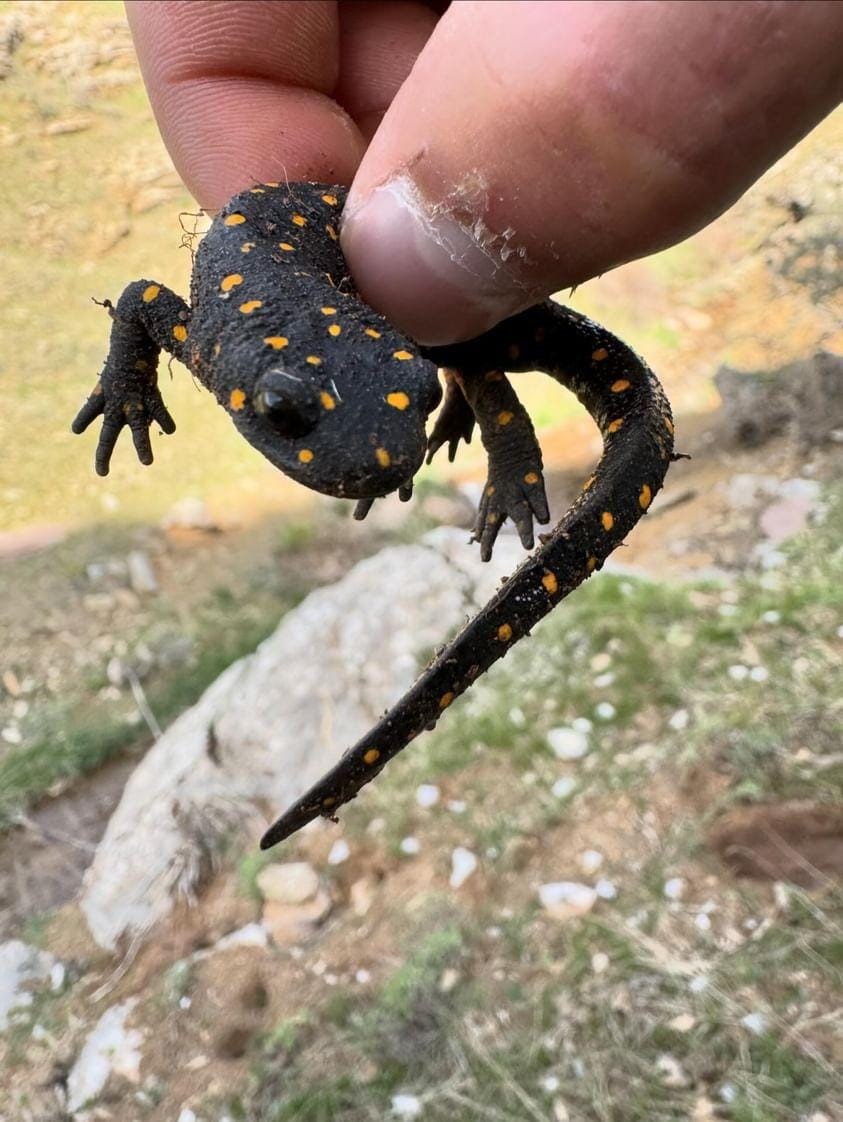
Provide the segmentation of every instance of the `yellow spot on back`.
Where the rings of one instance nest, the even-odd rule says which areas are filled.
[[[236,226],[246,222],[245,216],[239,213],[232,213],[223,220],[223,224],[227,226]]]
[[[187,329],[184,325],[178,324],[172,328],[172,334],[175,339],[180,342],[184,342],[187,338],[188,333]]]
[[[439,709],[446,709],[453,701],[456,695],[451,691],[447,691],[439,700]]]
[[[301,463],[310,463],[314,457],[313,451],[309,449],[301,449],[298,454],[298,458]]]
[[[512,627],[507,623],[500,625],[497,631],[498,640],[502,642],[506,642],[510,640],[512,636]]]
[[[255,310],[263,305],[263,302],[259,300],[252,300],[244,303],[239,306],[239,311],[246,315],[250,314]]]
[[[263,342],[274,349],[279,350],[287,346],[289,341],[286,337],[280,336],[272,336],[263,338]]]
[[[617,418],[611,422],[607,427],[608,433],[612,434],[618,431],[622,426],[624,422],[624,418]]]
[[[615,393],[619,393],[623,392],[629,388],[631,384],[629,380],[625,379],[620,379],[611,384],[611,392]]]
[[[490,496],[494,494],[496,490],[495,486],[492,484],[488,484],[485,491],[486,495]]]
[[[336,337],[340,335],[342,331],[342,327],[338,324],[331,324],[328,328],[328,334],[332,336],[332,337]]]
[[[320,309],[323,315],[330,316],[336,314],[337,308],[329,306],[324,306]]]
[[[597,558],[594,556],[589,556],[587,560],[587,571],[591,572],[596,568],[597,562]]]
[[[410,399],[408,395],[401,391],[397,391],[388,394],[385,399],[389,405],[401,411],[405,410],[410,405]]]
[[[614,525],[614,518],[611,512],[607,511],[604,511],[601,516],[601,522],[603,527],[606,532],[610,531]]]
[[[303,227],[307,225],[307,219],[303,216],[299,214],[293,214],[292,219],[293,224],[299,227]]]
[[[139,359],[134,363],[134,368],[139,371],[143,371],[147,369],[149,365],[147,361],[143,359]],[[99,387],[99,392],[102,392],[100,385]]]
[[[645,483],[642,488],[638,498],[640,507],[644,510],[648,508],[652,500],[652,492],[650,486]]]
[[[547,592],[552,595],[558,591],[558,582],[556,576],[553,572],[546,571],[542,578],[542,583]]]
[[[294,251],[294,246],[286,242],[279,243],[279,247],[286,252],[290,252]]]
[[[596,362],[604,361],[608,356],[608,352],[606,348],[602,347],[594,351],[591,356],[592,360]]]
[[[156,284],[150,284],[145,289],[142,295],[143,302],[148,303],[154,301],[160,293],[160,286]]]
[[[263,185],[266,187],[273,188],[278,188],[280,184],[277,182],[267,182]]]
[[[255,187],[250,189],[250,193],[257,194],[264,194],[265,192],[264,188],[260,187]]]
[[[533,485],[539,482],[540,477],[539,477],[538,473],[532,471],[527,473],[524,477],[524,482],[529,485]]]
[[[323,390],[320,394],[320,399],[323,406],[326,410],[333,410],[336,404],[334,399],[330,394]]]
[[[245,254],[250,252],[255,246],[255,243],[250,242],[246,242],[241,245],[241,252]]]
[[[370,748],[365,753],[363,757],[364,762],[368,765],[373,765],[380,758],[380,751],[376,748]]]
[[[326,204],[330,206],[335,206],[339,203],[337,197],[331,194],[323,194],[321,197]]]
[[[374,339],[378,339],[381,338],[381,333],[373,328],[366,328],[363,333]]]
[[[241,388],[236,388],[231,391],[229,402],[231,410],[238,411],[243,410],[246,400],[246,394]]]
[[[383,468],[388,468],[391,463],[391,458],[389,452],[383,447],[375,449],[375,455],[379,465]]]
[[[325,228],[327,233],[332,240],[338,240],[338,235],[336,230],[331,224],[327,224]]]
[[[213,352],[214,356],[218,356],[221,350],[221,344],[218,342],[214,344]]]
[[[393,353],[393,357],[398,360],[403,361],[410,360],[414,358],[413,354],[405,350],[399,350]]]
[[[308,364],[316,366],[321,365],[322,359],[317,356],[313,355],[307,356],[306,361]]]
[[[228,275],[221,280],[220,287],[224,292],[228,292],[233,288],[243,283],[243,278],[241,274],[235,273]]]
[[[674,426],[672,422],[669,418],[665,418],[664,424],[668,432],[672,435],[674,432]]]
[[[497,421],[499,425],[504,426],[508,425],[512,421],[514,414],[510,411],[503,410],[497,415]]]

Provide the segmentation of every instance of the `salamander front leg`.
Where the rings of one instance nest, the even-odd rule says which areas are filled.
[[[533,518],[545,525],[550,519],[542,471],[542,456],[530,418],[505,375],[499,371],[489,371],[482,375],[460,376],[463,392],[477,419],[489,462],[488,477],[479,508],[473,539],[480,542],[482,561],[489,561],[500,527],[507,517],[512,518],[524,548],[531,549],[534,543]]]

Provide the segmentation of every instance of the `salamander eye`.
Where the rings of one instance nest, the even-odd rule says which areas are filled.
[[[255,410],[266,417],[281,435],[288,437],[300,437],[312,431],[319,419],[319,404],[312,387],[280,368],[273,368],[262,375],[257,383],[253,400]]]

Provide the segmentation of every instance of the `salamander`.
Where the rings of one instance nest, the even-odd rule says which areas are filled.
[[[549,300],[510,317],[476,339],[447,346],[421,348],[360,299],[339,246],[339,222],[347,189],[331,185],[267,183],[239,193],[215,216],[195,255],[189,304],[162,284],[145,278],[128,285],[115,305],[105,301],[112,322],[110,346],[100,377],[71,426],[79,434],[102,415],[95,470],[104,476],[122,428],[129,428],[140,463],[152,463],[151,424],[170,434],[176,428],[157,387],[157,364],[162,348],[181,361],[218,400],[244,438],[286,475],[319,492],[356,500],[355,517],[363,518],[377,498],[395,491],[406,501],[421,463],[446,444],[452,461],[461,440],[469,441],[476,425],[488,457],[488,475],[473,532],[487,561],[502,523],[511,517],[527,550],[534,546],[534,522],[549,522],[541,452],[529,417],[506,374],[542,370],[574,393],[596,422],[604,440],[603,456],[571,507],[491,600],[432,661],[413,686],[337,764],[266,831],[260,846],[272,847],[319,815],[331,818],[399,752],[438,720],[453,701],[565,597],[600,567],[649,507],[675,457],[670,406],[658,380],[639,356],[605,329],[579,313]],[[443,370],[446,396],[428,439],[425,424],[442,399],[438,370]]]

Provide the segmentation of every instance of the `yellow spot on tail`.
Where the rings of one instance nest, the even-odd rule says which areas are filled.
[[[529,485],[534,485],[538,483],[540,479],[540,477],[538,473],[532,471],[527,473],[524,477],[524,482]]]
[[[286,242],[279,243],[279,247],[286,252],[290,252],[294,251],[294,246]]]
[[[614,518],[611,512],[607,511],[604,511],[601,516],[601,522],[605,531],[608,532],[614,527]]]
[[[243,410],[246,400],[246,394],[242,389],[238,388],[231,391],[229,402],[231,410],[238,411]]]
[[[328,334],[332,336],[332,337],[336,337],[340,335],[342,331],[342,327],[338,324],[331,324],[328,328]]]
[[[512,637],[512,627],[507,623],[500,625],[497,631],[497,637],[500,642],[508,642]]]
[[[331,194],[323,194],[321,197],[326,204],[330,206],[334,206],[338,205],[338,201],[337,197]]]
[[[336,404],[334,399],[330,394],[323,390],[320,394],[320,399],[323,406],[326,410],[333,410]]]
[[[235,287],[243,283],[243,278],[241,274],[237,273],[226,275],[220,282],[220,287],[223,292],[228,292]]]
[[[250,252],[254,248],[256,243],[250,242],[246,242],[241,245],[241,252],[245,254]]]
[[[310,355],[305,359],[308,364],[316,366],[321,365],[322,361],[320,357],[314,355]]]
[[[412,353],[402,349],[394,352],[393,357],[398,360],[404,361],[413,359],[415,357]]]
[[[221,350],[221,344],[218,342],[214,344],[213,352],[214,356],[218,356]]]
[[[378,339],[381,338],[381,333],[373,328],[366,328],[363,333],[374,339]]]
[[[324,306],[320,309],[323,315],[330,316],[336,314],[337,308],[329,306]]]
[[[143,302],[148,303],[154,301],[160,293],[160,286],[156,284],[150,284],[145,289],[142,295]]]
[[[146,360],[142,359],[138,359],[134,364],[134,368],[139,371],[143,371],[149,368],[149,364]],[[98,384],[98,392],[102,392],[101,385]]]
[[[644,484],[639,494],[638,501],[640,506],[644,511],[648,508],[652,500],[652,492],[650,487],[648,484]]]
[[[608,356],[608,352],[606,348],[602,347],[594,351],[591,356],[592,360],[596,362],[604,361]]]
[[[514,414],[510,411],[503,410],[497,415],[497,421],[499,425],[504,426],[508,425],[512,421]]]
[[[338,235],[336,230],[331,224],[327,224],[325,228],[327,233],[332,240],[338,240]]]
[[[336,802],[336,797],[332,796],[328,796],[322,800],[322,806],[327,807],[333,806]]]
[[[289,340],[285,337],[281,336],[270,336],[264,338],[263,342],[274,349],[279,350],[285,348],[288,344]]]
[[[236,226],[246,222],[245,216],[239,213],[233,213],[224,218],[223,224],[227,226]]]
[[[277,182],[268,182],[264,183],[265,188],[266,187],[273,188],[278,188],[280,184]]]
[[[294,224],[299,227],[303,227],[307,225],[307,219],[303,216],[299,214],[293,214],[291,219]]]
[[[620,379],[611,384],[611,392],[615,393],[619,393],[623,392],[629,388],[631,384],[629,380],[625,379]]]
[[[255,310],[263,305],[263,302],[259,300],[252,300],[244,303],[239,306],[239,311],[245,315],[249,315]]]
[[[611,422],[607,427],[608,433],[612,434],[618,431],[622,426],[624,422],[624,418],[617,418]]]
[[[485,491],[486,495],[490,496],[494,494],[496,490],[495,485],[491,484],[488,484]]]
[[[298,458],[301,463],[310,463],[314,457],[313,451],[309,449],[301,449],[298,454]]]
[[[376,748],[370,748],[365,753],[363,757],[364,762],[368,765],[374,765],[380,757],[380,751]]]
[[[391,458],[389,452],[383,447],[375,449],[375,455],[379,465],[383,468],[388,468],[391,463]]]
[[[410,405],[410,399],[408,395],[401,391],[397,391],[388,394],[385,399],[389,405],[401,411],[405,410]]]
[[[672,422],[669,418],[665,418],[664,425],[665,423],[665,427],[672,436],[674,432],[674,426]]]
[[[184,342],[187,338],[188,333],[187,328],[183,325],[179,324],[172,327],[172,334],[175,339],[180,342]]]
[[[597,562],[597,558],[594,556],[589,556],[587,560],[587,568],[588,572],[592,572],[596,568]]]
[[[445,709],[453,702],[455,695],[453,691],[448,691],[439,698],[439,709]]]
[[[550,594],[555,594],[558,590],[558,582],[555,574],[549,571],[546,571],[542,578],[542,583],[546,591]]]

